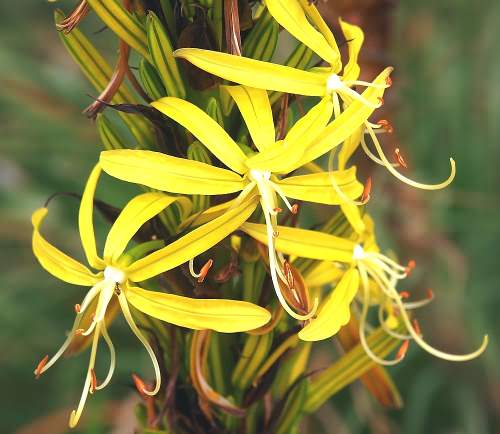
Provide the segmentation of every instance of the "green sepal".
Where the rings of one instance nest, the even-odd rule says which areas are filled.
[[[102,112],[97,115],[96,121],[97,127],[103,146],[106,150],[121,149],[125,148],[125,141],[119,132],[113,124]]]
[[[279,31],[279,24],[272,17],[266,9],[261,15],[257,22],[245,39],[243,45],[243,52],[244,56],[263,61],[270,61],[275,51],[278,39]]]
[[[161,79],[156,70],[147,60],[141,59],[139,67],[139,75],[146,92],[151,98],[152,100],[156,100],[166,96],[167,92],[163,84]]]
[[[208,151],[204,145],[198,141],[193,141],[189,146],[187,151],[187,155],[188,159],[197,161],[202,162],[208,164],[212,164],[210,156]],[[210,196],[206,195],[192,195],[191,197],[193,205],[193,213],[202,212],[210,207]]]

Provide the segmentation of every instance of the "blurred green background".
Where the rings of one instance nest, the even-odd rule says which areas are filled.
[[[481,359],[460,365],[440,361],[414,347],[405,362],[392,371],[406,404],[402,411],[383,412],[359,386],[349,388],[322,409],[315,420],[304,425],[304,432],[319,433],[500,433],[499,307],[500,207],[499,182],[500,144],[500,3],[491,1],[445,0],[402,0],[393,10],[390,48],[383,55],[396,67],[395,84],[389,101],[398,141],[411,164],[412,176],[424,180],[437,180],[446,175],[450,154],[457,160],[458,176],[450,188],[443,192],[418,194],[379,171],[375,177],[374,199],[368,209],[377,216],[382,245],[396,249],[402,258],[415,257],[419,265],[413,285],[431,286],[438,296],[432,306],[419,316],[428,341],[456,353],[474,348],[486,331],[492,339],[488,351]],[[93,124],[79,112],[91,101],[87,94],[94,93],[62,47],[54,28],[52,16],[53,5],[33,0],[0,3],[0,176],[1,238],[0,309],[2,321],[0,335],[0,432],[7,433],[23,428],[23,433],[55,433],[55,426],[65,425],[70,410],[80,396],[86,357],[64,360],[36,382],[31,374],[39,359],[59,346],[71,322],[73,305],[83,296],[78,287],[64,285],[44,272],[35,262],[30,249],[30,214],[55,191],[81,191],[87,175],[98,156],[99,142]],[[96,433],[110,432],[102,420],[120,420],[125,427],[132,410],[123,401],[133,403],[130,370],[149,373],[142,351],[119,321],[111,330],[118,349],[118,370],[111,387],[91,399],[87,411],[88,423],[77,432]],[[76,229],[77,201],[61,197],[52,203],[46,234],[51,241],[71,252],[80,252]],[[117,183],[105,182],[106,196],[119,206],[130,191]],[[108,31],[94,38],[113,55]],[[100,30],[98,22],[89,20],[84,27],[90,31]],[[115,432],[127,433],[126,428],[115,428]]]

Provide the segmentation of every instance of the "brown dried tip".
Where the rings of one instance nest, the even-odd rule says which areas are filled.
[[[406,162],[402,156],[402,155],[399,148],[396,148],[394,152],[397,160],[400,166],[404,167],[405,169],[408,168]]]
[[[382,119],[378,121],[377,124],[378,125],[385,129],[387,133],[392,134],[394,131],[394,129],[392,125],[389,121],[385,119]]]
[[[368,202],[370,199],[371,190],[372,186],[372,181],[371,177],[368,177],[364,186],[364,189],[362,195],[362,199],[361,197],[362,202]]]
[[[291,290],[292,289],[295,287],[295,282],[291,267],[287,260],[286,262],[285,260],[284,265],[285,277],[286,277],[288,286]]]
[[[49,357],[47,354],[38,364],[34,372],[36,380],[37,379],[39,379],[42,373],[43,368],[44,368],[47,363],[49,359]]]
[[[78,313],[76,314],[80,313],[81,309],[81,305],[79,304],[75,304],[74,309],[75,313]]]
[[[403,359],[405,356],[408,350],[409,346],[409,340],[405,340],[399,349],[396,356],[397,359]]]
[[[90,10],[90,6],[88,4],[86,0],[82,0],[76,7],[65,19],[58,23],[56,25],[57,30],[62,32],[68,35],[74,28],[78,26],[81,22],[87,15]]]
[[[399,295],[404,299],[408,299],[410,296],[409,292],[407,291],[401,291]]]
[[[412,323],[416,333],[420,336],[422,335],[421,330],[419,323],[417,319],[413,319]]]
[[[299,209],[299,205],[297,204],[293,204],[291,208],[292,215],[293,214],[297,214]]]
[[[132,378],[134,382],[134,384],[138,392],[144,400],[147,397],[146,392],[148,391],[144,382],[137,374],[133,373],[132,374]]]
[[[92,395],[96,389],[97,385],[97,380],[95,372],[93,368],[91,368],[90,371],[90,376],[91,380],[90,385],[90,389],[89,391]]]
[[[213,264],[213,260],[211,259],[209,259],[203,266],[200,271],[199,276],[197,281],[198,283],[202,283],[205,279],[209,271]]]

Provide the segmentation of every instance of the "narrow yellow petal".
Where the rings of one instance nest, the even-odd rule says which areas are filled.
[[[358,100],[354,100],[348,107],[321,132],[305,151],[300,160],[296,164],[294,168],[297,168],[309,162],[314,160],[337,146],[345,140],[351,135],[370,117],[375,108],[369,106]],[[383,88],[368,87],[362,94],[363,98],[375,104],[377,103],[379,98],[381,98],[384,92]],[[373,82],[377,84],[383,84],[392,71],[392,67],[388,67],[381,73],[377,77]]]
[[[309,96],[324,96],[326,89],[326,78],[320,75],[289,67],[229,54],[194,48],[184,48],[175,51],[174,55],[185,59],[196,66],[210,73],[230,81],[252,87]]]
[[[244,173],[246,168],[244,164],[246,157],[244,153],[234,141],[220,125],[206,113],[195,105],[187,101],[173,97],[166,97],[151,103],[152,106],[184,127],[209,149],[212,153],[228,167],[239,173]]]
[[[231,171],[200,162],[171,156],[157,152],[140,150],[113,150],[101,152],[100,162],[104,171],[112,176],[125,181],[141,184],[159,190],[183,194],[201,194],[210,195],[232,193],[243,189],[247,183],[245,179]]]
[[[114,262],[116,262],[125,249],[129,242],[143,224],[152,218],[178,199],[178,198],[160,193],[151,192],[142,194],[135,197],[129,201],[116,220],[110,230],[107,237],[104,249],[104,260]]]
[[[33,252],[43,268],[54,276],[68,283],[85,286],[92,286],[97,283],[100,279],[87,268],[79,262],[73,259],[46,241],[39,232],[40,225],[48,212],[48,208],[39,208],[33,213],[32,218],[33,231],[32,244]]]
[[[359,273],[354,267],[346,272],[338,284],[320,307],[316,317],[306,326],[300,331],[298,335],[300,339],[307,341],[316,341],[329,338],[337,333],[341,327],[348,323],[350,316],[350,305],[358,290],[359,286]]]
[[[98,163],[93,169],[89,177],[84,191],[82,197],[79,212],[79,229],[82,245],[88,262],[92,267],[97,269],[102,268],[104,263],[97,254],[93,220],[94,197],[97,183],[101,173],[101,168]]]
[[[345,270],[333,262],[329,261],[320,262],[310,270],[309,269],[304,277],[304,279],[309,289],[316,288],[320,288],[326,285],[332,285],[338,281],[345,274]]]
[[[207,329],[225,333],[242,332],[260,327],[270,321],[271,315],[269,311],[261,307],[248,302],[223,299],[198,299],[151,291],[136,287],[126,287],[126,298],[135,308],[148,315],[179,326],[198,330]]]
[[[343,73],[343,80],[357,80],[360,73],[360,68],[358,64],[358,56],[364,41],[364,34],[360,27],[348,23],[339,18],[340,25],[347,43],[349,59],[347,64],[345,65]]]
[[[346,166],[349,159],[360,145],[362,134],[364,134],[364,125],[362,125],[352,133],[344,142],[338,154],[338,161],[339,169],[344,169]]]
[[[276,249],[285,254],[307,258],[321,260],[337,261],[347,263],[352,263],[353,250],[355,245],[354,241],[315,231],[283,226],[277,226],[278,237],[274,240]],[[247,223],[241,224],[241,229],[256,240],[267,245],[267,229],[264,224]]]
[[[305,45],[315,52],[321,58],[333,65],[337,65],[339,61],[339,52],[334,50],[329,44],[323,35],[313,27],[307,18],[304,10],[298,0],[264,0],[269,11],[278,23],[282,26],[291,34]],[[326,24],[322,29],[326,28]]]
[[[245,86],[223,86],[222,89],[229,93],[236,103],[243,117],[254,143],[259,151],[263,150],[267,147],[275,142],[275,130],[272,111],[267,92],[266,90],[253,88]]]
[[[257,206],[258,201],[258,197],[254,196],[219,217],[190,232],[167,246],[133,263],[126,271],[129,279],[136,282],[145,280],[186,262],[207,250],[219,242],[234,231],[239,228],[241,224],[249,218]]]
[[[283,179],[275,182],[280,186],[286,197],[312,202],[333,205],[341,204],[343,200],[334,190],[330,176],[334,178],[344,194],[351,199],[356,199],[363,193],[363,185],[356,180],[356,168],[352,167],[344,171],[336,171],[331,173],[325,172],[289,177]]]
[[[267,171],[274,173],[287,173],[290,166],[297,164],[301,157],[300,149],[297,149],[296,152],[290,152],[290,149],[283,140],[279,140],[268,147],[264,150],[247,159],[246,164],[249,169],[253,169]]]
[[[356,233],[360,235],[364,233],[366,226],[360,211],[360,209],[357,205],[349,203],[340,204],[341,209],[345,216]]]

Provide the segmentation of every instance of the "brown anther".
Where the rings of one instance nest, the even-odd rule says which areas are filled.
[[[92,395],[96,389],[97,385],[97,380],[95,372],[93,368],[91,368],[90,371],[90,389],[89,391]]]
[[[396,148],[394,152],[397,160],[400,166],[404,167],[405,169],[409,167],[407,165],[402,155],[399,148]]]
[[[202,283],[205,279],[209,271],[213,264],[213,260],[211,259],[209,259],[203,266],[200,271],[199,276],[197,281],[198,283]]]
[[[291,208],[291,210],[292,214],[296,215],[297,214],[299,209],[299,205],[297,204],[293,204]]]
[[[434,294],[432,290],[433,289],[428,289],[427,292],[427,298],[430,300],[434,299]]]
[[[272,210],[276,213],[280,213],[282,212],[282,208],[278,207],[277,207]]]
[[[407,291],[403,291],[399,293],[400,297],[403,299],[408,299],[410,297],[410,293]]]
[[[396,356],[397,359],[403,359],[405,356],[408,350],[409,344],[409,340],[405,340],[399,349]]]
[[[416,261],[414,260],[409,260],[407,265],[405,269],[405,273],[408,277],[410,274],[416,266]]]
[[[121,293],[121,289],[118,283],[116,282],[115,281],[115,286],[114,291],[117,296],[119,296]]]
[[[82,328],[78,328],[80,329],[76,329],[74,333],[75,336],[79,336],[86,330]]]
[[[386,132],[390,134],[394,132],[394,129],[392,125],[388,120],[382,119],[377,122],[378,123],[376,124],[383,128],[384,128]]]
[[[132,378],[134,382],[134,384],[138,392],[144,400],[147,398],[147,390],[146,386],[144,382],[137,374],[133,373],[132,374]]]
[[[49,359],[49,357],[47,354],[38,364],[34,372],[36,380],[37,379],[39,379],[42,373],[43,368],[44,368],[47,363]]]
[[[383,106],[384,104],[384,99],[382,97],[378,97],[379,106]]]
[[[289,288],[292,289],[295,287],[295,282],[291,267],[287,260],[284,263],[284,267],[285,275],[287,282]]]
[[[364,186],[363,192],[361,198],[362,202],[368,202],[370,199],[371,190],[372,186],[372,181],[371,177],[368,177]]]
[[[80,313],[81,309],[81,305],[79,304],[75,304],[74,309],[75,313],[78,313],[76,314]]]
[[[422,335],[419,323],[417,319],[413,319],[412,323],[413,325],[413,327],[416,333],[420,336]]]
[[[277,238],[279,235],[279,231],[275,230],[272,235],[273,235],[273,238]]]
[[[390,76],[386,77],[385,81],[386,81],[387,86],[392,86],[393,82]]]

